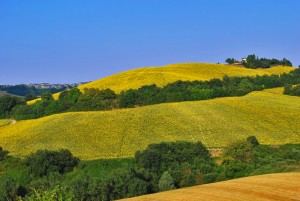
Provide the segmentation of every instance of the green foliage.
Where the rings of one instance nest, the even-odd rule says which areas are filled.
[[[136,165],[133,158],[117,158],[113,159],[100,159],[84,161],[80,161],[80,162],[77,167],[75,173],[80,172],[85,172],[91,177],[106,179],[112,177],[113,174],[116,169],[122,169],[135,168]],[[74,176],[71,174],[72,175],[68,174],[72,177]]]
[[[50,92],[46,92],[41,95],[41,100],[44,101],[50,101],[54,100],[54,99],[51,93]]]
[[[136,90],[130,89],[131,90],[123,91],[121,92],[119,96],[119,104],[121,108],[125,108],[134,107],[137,103],[138,95]]]
[[[245,176],[247,176],[247,173],[250,171],[246,169],[250,167],[250,164],[244,163],[243,161],[237,160],[227,160],[223,163],[224,167],[224,170],[225,178],[230,179],[237,178]]]
[[[117,96],[112,90],[108,89],[102,90],[91,88],[84,88],[84,93],[79,96],[77,101],[73,109],[73,110],[80,111],[87,111],[102,110],[111,109],[115,107],[115,100]]]
[[[247,56],[246,62],[243,62],[242,65],[248,68],[271,68],[269,67],[277,65],[288,66],[292,66],[292,63],[288,60],[284,58],[283,59],[283,60],[274,59],[259,58],[255,56],[257,55],[252,54]]]
[[[234,64],[235,63],[235,59],[233,58],[228,58],[224,61],[229,64]]]
[[[27,94],[25,97],[25,100],[28,101],[33,100],[37,98],[35,95],[31,94]]]
[[[3,149],[0,145],[0,162],[6,158],[9,152],[4,150]]]
[[[167,172],[169,171],[167,171],[163,173],[159,181],[159,182],[158,186],[160,191],[166,191],[170,190],[175,189],[175,188],[174,184],[173,179],[169,173]]]
[[[256,137],[254,136],[249,136],[246,140],[246,142],[250,143],[253,147],[255,147],[259,145],[260,145],[260,144]]]
[[[186,162],[191,163],[197,158],[201,158],[205,161],[209,161],[210,159],[209,153],[205,146],[200,142],[195,143],[187,142],[165,142],[158,144],[153,144],[149,145],[147,149],[141,152],[137,152],[135,156],[136,161],[139,167],[144,168],[154,173],[161,174],[169,169],[168,168],[174,164],[181,164]]]
[[[66,90],[60,93],[59,98],[59,111],[66,111],[73,107],[76,103],[81,95],[82,95],[81,91],[77,88],[73,88],[69,90]]]
[[[148,185],[146,181],[144,181],[142,176],[138,174],[135,170],[131,169],[129,169],[125,170],[117,171],[114,175],[111,180],[108,181],[114,185],[110,186],[112,187],[112,199],[119,199],[123,198],[132,197],[145,194],[148,192]]]
[[[66,172],[72,171],[74,167],[78,164],[79,159],[75,157],[73,157],[72,153],[68,150],[63,149],[59,151],[57,151],[39,150],[35,153],[27,157],[25,161],[25,165],[28,167],[28,171],[35,176],[38,177],[46,176],[52,172],[57,172],[61,174],[63,174]]]
[[[57,172],[51,172],[47,175],[39,178],[36,178],[33,180],[28,184],[28,189],[31,191],[29,192],[35,194],[36,192],[40,192],[45,191],[49,189],[52,189],[59,185],[60,185],[63,180],[63,176]]]
[[[254,154],[252,144],[246,141],[236,141],[238,142],[234,142],[227,147],[224,151],[224,157],[227,158],[240,161],[243,162],[249,162],[253,160],[254,158]]]
[[[24,105],[25,103],[23,99],[21,98],[8,95],[5,95],[0,97],[0,118],[6,118],[11,116],[11,112],[13,108],[19,105]]]
[[[69,190],[67,187],[64,187],[59,185],[52,188],[43,190],[39,190],[33,189],[33,193],[29,196],[25,198],[25,201],[72,201],[74,200],[74,196]]]
[[[291,150],[287,150],[284,154],[283,156],[285,157],[283,158],[291,159],[296,161],[300,161],[300,149],[292,148]]]
[[[1,176],[0,179],[0,200],[4,200],[13,201],[18,199],[19,192],[20,186],[15,180],[10,177],[6,176]]]
[[[293,86],[289,84],[287,84],[286,86],[285,84],[284,90],[284,94],[294,96],[300,96],[300,84],[298,84],[294,86]]]
[[[251,136],[243,141],[239,141],[231,144],[225,149],[224,154],[223,163],[218,165],[211,159],[207,150],[200,142],[196,143],[178,142],[155,144],[148,147],[145,151],[137,153],[135,160],[137,164],[133,164],[133,159],[115,159],[105,160],[83,161],[80,166],[73,172],[73,168],[61,168],[63,171],[59,171],[61,166],[65,167],[64,163],[69,165],[73,164],[68,151],[54,154],[50,151],[44,150],[37,152],[34,161],[30,155],[23,163],[18,159],[12,157],[6,158],[0,163],[0,200],[21,200],[21,197],[28,201],[38,200],[42,201],[55,200],[82,200],[86,201],[99,200],[114,200],[184,187],[208,183],[246,176],[279,172],[291,171],[299,169],[300,165],[300,145],[287,144],[280,146],[274,146],[260,145],[255,137]],[[21,174],[26,174],[20,166],[25,166],[28,162],[28,158],[31,158],[32,165],[41,166],[45,166],[43,173],[41,177],[30,177],[31,181],[20,183],[20,179],[17,172],[21,172]],[[151,165],[155,160],[159,160],[159,163]],[[106,168],[108,172],[104,177]],[[101,172],[97,174],[97,169]],[[44,158],[48,160],[42,160]]]

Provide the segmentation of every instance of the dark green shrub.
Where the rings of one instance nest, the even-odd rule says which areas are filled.
[[[72,171],[74,167],[78,164],[79,160],[79,159],[73,156],[72,153],[68,150],[63,149],[58,151],[39,150],[35,153],[27,157],[25,161],[25,164],[28,168],[29,173],[33,174],[34,176],[41,177],[47,175],[52,172],[57,172],[61,174]]]
[[[7,156],[9,152],[4,150],[3,149],[0,145],[0,161],[4,160]]]
[[[259,146],[257,145],[261,145],[260,144],[256,137],[255,136],[251,136],[249,137],[245,140],[249,143],[254,147]]]

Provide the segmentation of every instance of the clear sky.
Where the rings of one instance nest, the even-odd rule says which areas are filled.
[[[197,61],[201,62],[224,63],[225,59],[229,57],[241,58],[253,53],[260,57],[275,58],[287,58],[296,66],[300,65],[300,0],[0,0],[0,84],[37,83],[41,82],[58,83],[72,83],[82,81],[90,81],[129,69],[147,66],[158,66],[172,63]]]

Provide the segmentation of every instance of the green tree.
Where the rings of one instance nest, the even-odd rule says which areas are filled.
[[[41,100],[44,101],[49,101],[54,100],[54,99],[51,93],[50,92],[46,92],[41,95]]]
[[[238,160],[244,162],[249,162],[253,160],[254,156],[253,148],[251,144],[249,142],[243,141],[237,141],[232,143],[224,150],[224,154],[225,158],[230,158],[234,160]]]
[[[293,90],[293,86],[290,84],[285,84],[284,89],[284,94],[288,95],[292,95]]]
[[[76,103],[81,95],[82,95],[81,91],[77,88],[72,88],[68,90],[66,90],[60,93],[59,98],[59,110],[62,111],[66,111],[73,107]]]
[[[131,90],[123,91],[121,92],[119,96],[119,104],[121,108],[128,108],[133,107],[137,104],[138,96],[137,90],[129,89]]]
[[[21,98],[8,95],[6,95],[1,97],[0,98],[0,118],[3,118],[10,117],[11,112],[14,107],[18,105],[23,105],[25,104],[24,99]]]
[[[255,147],[259,145],[260,145],[260,144],[256,137],[254,136],[249,136],[246,140],[246,142],[250,143],[253,147]]]
[[[28,168],[29,173],[33,174],[35,176],[40,177],[45,176],[52,172],[57,172],[61,174],[72,171],[74,167],[78,164],[79,160],[78,158],[74,157],[70,151],[65,149],[63,149],[58,151],[38,150],[36,153],[32,154],[25,159],[25,164]]]
[[[175,188],[174,184],[173,179],[169,173],[167,172],[169,171],[167,171],[163,173],[159,181],[159,182],[158,186],[160,191],[166,191],[170,190],[175,189]]]
[[[25,98],[26,102],[27,101],[33,100],[37,98],[35,95],[31,94],[27,94]]]
[[[228,58],[224,61],[229,64],[233,64],[235,61],[235,59],[233,58]]]

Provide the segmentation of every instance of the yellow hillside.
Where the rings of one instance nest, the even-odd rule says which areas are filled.
[[[11,123],[11,120],[5,119],[0,119],[0,127],[3,126],[5,126]]]
[[[165,201],[169,200],[176,201],[223,201],[227,200],[234,201],[253,201],[251,200],[268,201],[275,200],[277,201],[300,200],[300,173],[281,173],[279,174],[270,174],[243,178],[221,182],[210,184],[197,186],[175,190],[159,193],[126,199],[123,201]]]
[[[215,78],[221,78],[225,75],[232,76],[249,76],[278,74],[287,73],[294,69],[293,67],[286,67],[280,66],[274,67],[267,69],[250,69],[241,67],[219,64],[193,63],[184,63],[180,64],[174,64],[165,66],[157,67],[152,67],[140,68],[127,71],[110,76],[85,84],[78,87],[79,89],[90,88],[95,88],[104,89],[109,88],[113,90],[117,93],[121,92],[123,90],[132,89],[136,89],[144,85],[156,84],[158,86],[165,86],[166,84],[174,82],[180,80],[186,81],[203,80],[209,80]],[[53,98],[58,99],[59,94],[55,94]],[[34,103],[35,100],[27,102],[29,104]]]
[[[51,149],[66,148],[71,150],[75,155],[85,159],[119,157],[133,156],[135,152],[146,148],[148,144],[166,141],[185,140],[194,141],[201,140],[206,146],[223,146],[234,140],[242,139],[250,135],[255,135],[261,143],[270,144],[300,143],[300,98],[273,93],[268,91],[253,92],[243,97],[232,97],[201,101],[174,103],[154,105],[140,108],[93,112],[78,112],[53,115],[35,120],[20,121],[13,125],[4,126],[0,128],[0,145],[15,155],[25,155],[38,149]]]
[[[174,82],[180,80],[186,81],[203,80],[209,80],[213,78],[221,78],[225,75],[232,76],[251,76],[269,74],[281,74],[285,72],[289,72],[295,68],[291,67],[275,67],[268,69],[249,69],[240,67],[218,64],[192,63],[185,63],[181,64],[175,64],[159,67],[154,67],[140,68],[109,76],[105,78],[97,80],[87,84],[79,86],[80,89],[89,88],[98,88],[103,89],[110,88],[118,93],[123,90],[130,89],[136,89],[144,85],[156,84],[158,86],[165,86],[166,84]]]

